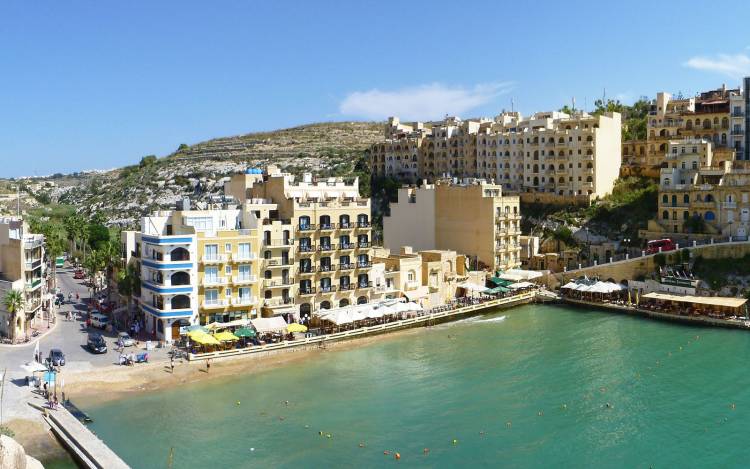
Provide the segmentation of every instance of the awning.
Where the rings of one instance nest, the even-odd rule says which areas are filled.
[[[499,275],[499,278],[506,280],[510,280],[516,282],[525,280],[529,280],[540,277],[544,274],[540,272],[529,270],[514,269],[510,269]]]
[[[457,286],[468,291],[475,291],[482,292],[488,289],[484,286],[473,283],[467,282],[465,282],[460,284]]]
[[[425,297],[429,295],[429,287],[425,286],[421,286],[414,290],[404,292],[404,296],[411,301],[417,300]]]
[[[642,295],[640,299],[648,299],[664,301],[671,301],[683,303],[707,305],[713,306],[734,308],[738,308],[746,304],[748,300],[743,298],[725,297],[706,297],[686,295],[676,295],[653,292]]]
[[[534,287],[536,285],[530,282],[518,282],[520,283],[515,283],[510,285],[509,288],[514,290],[519,289]]]
[[[286,330],[287,324],[283,317],[275,316],[270,318],[261,318],[253,319],[250,321],[252,325],[258,333],[262,333],[283,332]]]
[[[492,277],[488,279],[488,282],[492,283],[493,285],[498,286],[506,287],[513,283],[512,281],[507,280],[497,277]]]
[[[252,330],[248,328],[241,328],[234,331],[234,335],[238,337],[253,337],[257,334]]]
[[[506,293],[510,291],[510,289],[502,286],[498,286],[493,288],[492,288],[485,291],[485,293],[492,294]]]
[[[206,327],[199,325],[192,325],[186,327],[187,334],[192,333],[190,332],[200,331],[206,333],[209,331]]]
[[[249,319],[238,319],[233,321],[225,322],[214,322],[207,325],[206,324],[205,328],[211,330],[234,327],[246,327],[249,323]]]

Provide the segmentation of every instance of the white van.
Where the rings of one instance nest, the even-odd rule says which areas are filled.
[[[94,311],[90,315],[90,322],[92,327],[103,329],[109,324],[109,318],[105,315],[99,312]]]

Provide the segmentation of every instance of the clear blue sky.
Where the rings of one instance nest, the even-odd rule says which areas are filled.
[[[750,6],[744,2],[578,2],[574,1],[492,2],[420,2],[144,1],[8,1],[0,6],[0,176],[38,175],[133,164],[146,154],[166,155],[182,143],[195,143],[209,138],[329,120],[379,119],[394,113],[406,118],[432,118],[448,113],[464,116],[490,116],[509,106],[512,98],[523,113],[555,109],[575,98],[579,108],[603,94],[628,101],[663,90],[688,94],[725,84],[737,85],[741,76],[750,73]]]

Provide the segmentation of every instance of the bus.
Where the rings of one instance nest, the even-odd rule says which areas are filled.
[[[64,267],[65,257],[63,256],[58,256],[60,257],[56,257],[55,262],[56,267],[60,268]]]
[[[653,240],[648,242],[646,252],[648,254],[652,254],[674,250],[676,249],[675,243],[670,239],[661,239],[657,240]]]

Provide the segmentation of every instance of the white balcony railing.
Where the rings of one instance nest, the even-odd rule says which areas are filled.
[[[232,298],[232,305],[235,306],[249,306],[254,304],[257,302],[257,298],[253,297],[240,297],[238,298]]]
[[[215,254],[217,255],[212,255],[208,256],[206,255],[202,256],[201,260],[204,264],[219,263],[226,262],[227,258],[226,255],[222,254]]]
[[[205,286],[218,286],[225,285],[228,283],[226,277],[214,277],[210,278],[208,277],[204,277],[202,281],[202,285]]]
[[[222,308],[228,306],[228,303],[226,299],[219,299],[215,300],[204,300],[202,304],[203,308],[209,309],[214,308]]]
[[[251,261],[258,259],[255,253],[241,253],[243,254],[238,253],[234,253],[233,255],[232,253],[232,260],[236,262]]]
[[[253,275],[249,275],[245,276],[233,276],[232,279],[232,283],[240,285],[243,284],[248,284],[257,282],[257,276]]]

